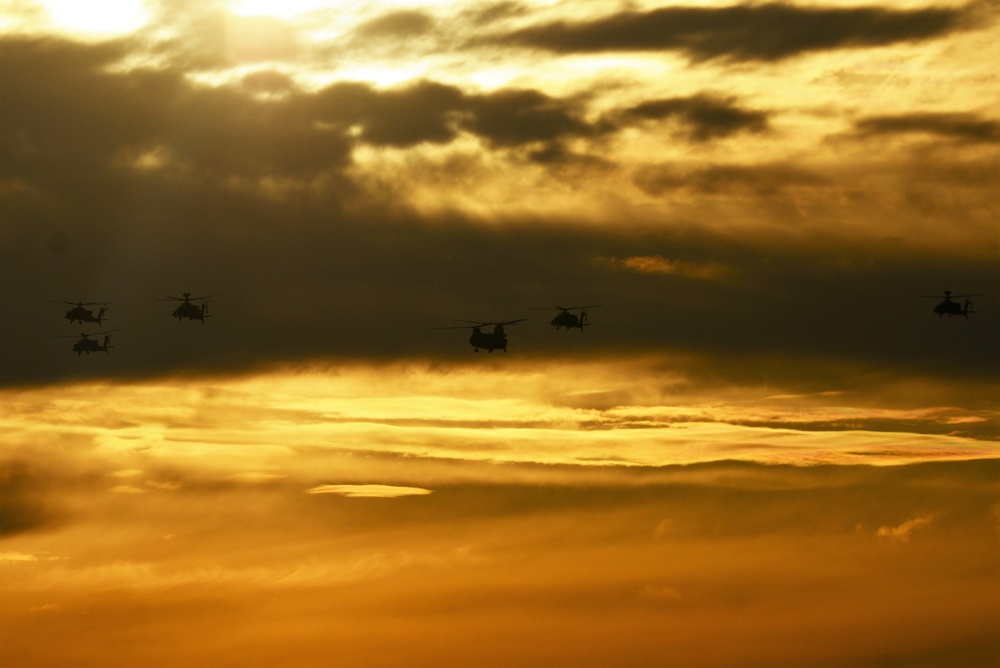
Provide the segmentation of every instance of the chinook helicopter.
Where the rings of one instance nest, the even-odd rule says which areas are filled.
[[[566,307],[557,306],[549,308],[532,309],[535,310],[556,310],[560,311],[550,322],[557,330],[561,327],[570,328],[579,328],[582,332],[584,327],[589,324],[587,310],[585,309],[598,307],[601,305],[588,305],[590,306]],[[569,312],[574,310],[581,310],[579,315]]]
[[[90,322],[101,325],[108,307],[110,303],[92,302],[85,303],[80,301],[76,302],[61,301],[56,303],[67,304],[75,307],[66,312],[65,318],[69,320],[71,324],[77,322],[81,323]],[[98,304],[103,304],[95,317],[93,311],[84,307]]]
[[[951,291],[945,291],[943,295],[917,295],[920,297],[944,299],[934,307],[933,311],[941,317],[948,314],[949,318],[958,314],[967,318],[969,313],[974,312],[970,310],[973,302],[969,298],[975,296],[979,296],[983,293],[978,293],[958,295],[952,295]],[[965,298],[964,305],[952,300],[952,297],[959,299]]]
[[[190,293],[183,293],[183,298],[168,296],[167,298],[156,301],[178,301],[183,302],[173,311],[172,316],[177,318],[179,322],[184,318],[191,320],[199,320],[204,324],[207,313],[207,303],[197,304],[192,303],[192,300],[198,301],[207,299],[211,297],[218,296],[214,294],[200,297],[191,297]]]
[[[107,354],[108,350],[112,347],[110,343],[111,338],[110,334],[118,329],[101,332],[92,333],[93,337],[104,333],[105,336],[102,344],[95,340],[90,338],[91,334],[81,333],[79,338],[73,346],[72,350],[79,355],[83,353],[99,352],[103,351]],[[59,338],[73,338],[72,336],[56,337]]]
[[[507,339],[504,329],[504,325],[513,325],[524,321],[527,319],[520,319],[504,322],[485,322],[462,320],[455,320],[459,322],[473,323],[468,325],[439,327],[433,329],[473,329],[469,342],[477,353],[481,347],[491,353],[496,349],[502,349],[506,354],[507,350]],[[493,325],[493,332],[483,332],[481,328]]]

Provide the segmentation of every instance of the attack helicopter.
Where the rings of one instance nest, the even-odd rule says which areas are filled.
[[[184,292],[182,298],[168,296],[167,298],[156,301],[178,301],[183,302],[173,311],[172,316],[177,318],[179,322],[184,318],[191,320],[199,320],[204,324],[207,313],[207,303],[197,304],[192,303],[192,300],[199,301],[218,296],[214,294],[200,297],[191,297],[190,293]]]
[[[110,343],[111,338],[110,333],[119,330],[115,329],[91,334],[81,333],[79,338],[73,346],[72,350],[78,354],[78,356],[84,353],[90,354],[92,352],[104,352],[107,354],[108,350],[112,347]],[[103,344],[88,337],[97,335],[104,334]],[[73,338],[73,336],[57,337],[58,338]]]
[[[564,307],[558,306],[547,308],[532,309],[535,310],[556,310],[560,311],[550,322],[557,330],[561,327],[570,328],[578,328],[582,331],[589,324],[587,310],[585,309],[598,307],[601,305],[590,305],[588,306]],[[579,315],[570,312],[575,310],[580,310]]]
[[[481,347],[491,353],[496,349],[502,349],[506,354],[508,341],[504,329],[504,325],[513,325],[524,321],[527,319],[519,319],[505,322],[486,322],[462,320],[455,320],[458,322],[473,323],[468,325],[438,327],[433,329],[472,329],[472,333],[469,338],[469,342],[477,353]],[[483,332],[482,327],[494,326],[492,332]]]
[[[950,317],[958,315],[966,317],[974,311],[969,310],[973,303],[969,298],[975,296],[981,296],[982,293],[978,293],[957,295],[952,295],[951,291],[946,290],[943,295],[918,295],[919,297],[934,298],[943,300],[934,307],[933,311],[941,317],[947,315]],[[956,299],[965,299],[964,305],[952,300],[953,296]]]
[[[90,322],[101,325],[110,303],[92,302],[85,302],[80,301],[76,302],[61,301],[56,303],[67,304],[75,307],[66,312],[65,318],[69,320],[71,324],[77,322],[81,323]],[[93,311],[83,307],[103,304],[95,317]]]

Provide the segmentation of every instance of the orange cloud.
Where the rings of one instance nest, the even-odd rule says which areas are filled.
[[[308,494],[335,494],[353,498],[394,498],[404,496],[432,494],[432,490],[422,488],[373,484],[327,484],[314,487],[307,490]]]
[[[622,258],[615,257],[605,258],[597,258],[597,263],[619,269],[643,274],[662,275],[673,275],[702,280],[713,280],[721,278],[731,273],[731,269],[719,263],[703,263],[680,260],[672,260],[658,255],[653,256],[633,256]]]
[[[877,534],[879,537],[888,538],[904,542],[908,542],[912,533],[919,528],[929,525],[934,519],[934,515],[926,515],[910,519],[897,526],[883,526],[878,529]]]

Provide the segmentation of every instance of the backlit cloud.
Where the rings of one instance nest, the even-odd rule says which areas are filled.
[[[934,515],[926,515],[910,519],[897,526],[884,526],[879,528],[877,532],[877,536],[905,542],[908,542],[913,532],[932,523],[934,519]]]
[[[496,43],[521,45],[564,53],[615,51],[677,51],[696,61],[719,59],[731,61],[776,61],[823,50],[878,46],[944,36],[963,27],[961,9],[935,8],[895,10],[869,6],[847,8],[825,7],[804,7],[783,3],[772,2],[753,5],[739,4],[721,7],[676,6],[640,11],[626,11],[587,21],[565,20],[521,29],[495,38]]]
[[[0,301],[7,317],[0,340],[0,665],[48,666],[277,664],[404,665],[995,665],[999,473],[997,193],[1000,189],[997,4],[991,0],[864,3],[470,0],[204,0],[0,1]],[[507,321],[507,348],[474,352],[467,323]],[[110,304],[103,324],[68,322],[65,301]],[[550,326],[556,304],[593,304],[581,329]],[[969,318],[934,313],[944,291],[976,294]],[[180,294],[209,295],[204,322],[173,318]],[[76,355],[76,337],[114,329],[110,351]]]
[[[673,260],[657,255],[655,256],[636,256],[621,258],[598,258],[596,262],[613,267],[643,274],[652,274],[675,275],[690,278],[705,280],[720,278],[730,273],[729,269],[722,265],[713,263],[701,263],[682,260]]]
[[[334,494],[354,498],[394,498],[403,496],[422,495],[432,494],[431,490],[413,487],[371,484],[358,485],[354,484],[346,485],[326,484],[307,489],[308,494]]]

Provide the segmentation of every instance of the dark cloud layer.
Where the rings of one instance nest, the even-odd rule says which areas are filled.
[[[625,111],[625,117],[655,120],[678,119],[688,127],[690,136],[698,141],[705,141],[731,135],[742,131],[753,132],[764,132],[767,128],[767,113],[743,109],[733,100],[706,95],[696,95],[691,97],[658,99],[644,102]]]
[[[0,461],[0,539],[16,534],[51,526],[55,517],[47,502],[48,479],[46,474],[38,470],[44,464],[4,456]],[[0,447],[6,448],[7,443],[0,443]]]
[[[529,308],[570,302],[606,304],[586,334],[559,337],[539,316],[511,332],[512,351],[545,355],[604,354],[685,348],[746,354],[765,351],[844,356],[960,375],[993,373],[999,354],[990,342],[998,311],[987,306],[968,321],[937,321],[927,304],[910,296],[943,290],[1000,294],[995,263],[982,259],[957,260],[949,254],[902,254],[893,243],[791,237],[776,241],[701,228],[679,215],[656,226],[583,228],[570,218],[496,215],[489,226],[470,215],[444,214],[433,220],[406,207],[406,183],[354,175],[357,146],[400,148],[452,142],[461,134],[475,136],[504,159],[558,167],[572,163],[610,171],[622,168],[568,148],[569,140],[602,141],[630,125],[662,120],[678,124],[697,142],[767,129],[771,113],[744,108],[737,100],[707,95],[653,99],[590,121],[579,101],[524,88],[481,93],[430,81],[384,90],[360,83],[337,83],[311,94],[295,88],[286,76],[265,71],[228,87],[200,87],[171,70],[110,71],[128,45],[117,43],[85,47],[64,41],[7,39],[0,42],[1,82],[7,102],[0,134],[0,244],[5,282],[3,305],[21,319],[3,332],[4,351],[0,376],[12,383],[93,373],[148,374],[185,369],[232,370],[319,356],[446,356],[471,354],[462,334],[430,331],[454,318],[504,320],[530,316]],[[825,176],[796,165],[768,162],[760,164],[648,165],[634,170],[634,181],[645,193],[664,198],[677,193],[762,197],[784,207],[791,188],[818,193],[839,188]],[[78,364],[68,342],[51,336],[76,333],[52,301],[110,301],[116,348],[106,359]],[[225,295],[213,302],[209,325],[170,321],[171,306],[151,299],[187,292]],[[986,119],[957,116],[912,116],[902,127],[985,135],[995,131]],[[643,272],[633,258],[657,258],[681,271]],[[475,161],[446,168],[440,178],[459,178]],[[877,119],[869,123],[884,133],[901,126]],[[788,209],[805,226],[809,218]]]
[[[718,8],[692,7],[667,7],[644,12],[628,11],[593,20],[573,23],[563,21],[525,28],[492,38],[493,43],[530,47],[563,53],[592,53],[612,51],[677,51],[696,61],[719,59],[731,61],[777,61],[807,53],[835,49],[881,46],[902,42],[932,39],[963,28],[963,9],[932,8],[901,11],[870,7],[841,8],[803,7],[781,3],[735,5]]]
[[[913,134],[921,133],[943,138],[960,140],[970,142],[991,144],[1000,142],[1000,121],[969,113],[914,113],[910,114],[868,117],[855,122],[855,132],[862,136]]]

